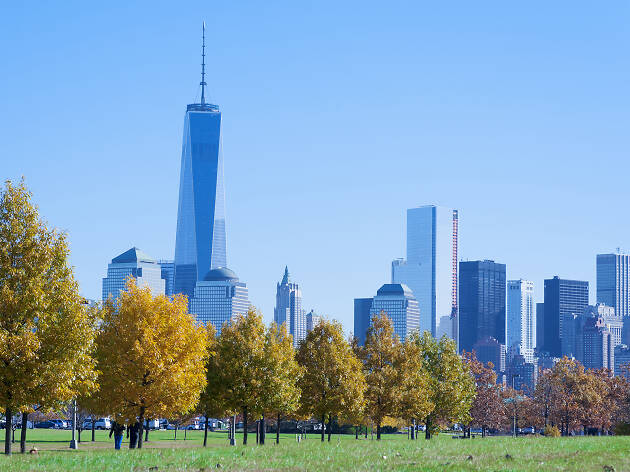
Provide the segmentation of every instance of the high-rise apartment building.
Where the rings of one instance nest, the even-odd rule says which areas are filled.
[[[218,336],[224,324],[229,322],[239,315],[245,316],[249,310],[248,290],[245,283],[240,281],[234,272],[226,268],[217,268],[209,271],[201,281],[197,281],[194,292],[194,296],[190,298],[189,307],[189,312],[195,315],[196,319],[204,324],[212,323]]]
[[[506,265],[489,260],[483,261],[474,261],[460,262],[459,267],[459,347],[460,351],[471,352],[475,343],[491,336],[500,344],[506,345]]]
[[[102,298],[104,302],[111,296],[118,299],[119,291],[124,290],[129,277],[134,278],[138,287],[149,287],[154,296],[165,294],[165,282],[162,278],[161,267],[155,260],[136,247],[134,247],[114,258],[108,266],[107,273],[107,277],[102,279]]]
[[[285,267],[285,271],[281,282],[277,284],[276,301],[276,305],[274,311],[274,322],[280,325],[286,322],[287,332],[293,336],[293,343],[296,348],[300,341],[306,337],[306,319],[304,310],[302,308],[302,294],[298,284],[291,282],[288,267]]]
[[[588,306],[588,281],[582,281],[560,279],[557,275],[552,279],[546,279],[544,282],[544,337],[542,351],[547,353],[553,357],[559,357],[563,356],[561,340],[564,334],[563,325],[563,320],[570,315],[581,315]]]
[[[602,303],[614,308],[616,315],[625,317],[630,315],[630,255],[617,253],[615,254],[598,254],[596,258],[596,298],[598,303]]]
[[[420,313],[420,331],[430,331],[435,337],[444,334],[456,341],[457,333],[458,293],[458,211],[433,205],[407,209],[407,238],[406,259],[397,259],[392,262],[392,284],[406,284],[411,290],[418,301]]]
[[[174,292],[192,296],[197,281],[202,280],[211,269],[226,267],[226,244],[224,178],[221,138],[221,113],[217,105],[205,103],[205,39],[204,37],[201,91],[201,102],[187,105],[184,126],[181,165],[175,255]]]
[[[527,362],[533,362],[534,358],[534,350],[536,346],[536,317],[534,311],[534,283],[530,281],[520,279],[507,281],[507,309],[506,346],[511,349],[514,345],[518,347],[519,354],[523,355]]]

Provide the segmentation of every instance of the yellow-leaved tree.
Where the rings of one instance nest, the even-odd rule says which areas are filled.
[[[356,412],[362,410],[366,385],[361,363],[344,337],[343,329],[340,323],[323,320],[307,334],[304,341],[300,343],[297,355],[297,361],[304,370],[304,375],[299,385],[301,389],[300,414],[304,416],[314,416],[321,419],[322,426],[321,439],[324,442],[325,428],[325,421],[328,416],[328,440],[330,441],[332,419],[337,416],[343,415],[347,412]]]
[[[117,302],[110,301],[104,304],[101,329],[98,334],[96,354],[100,387],[98,396],[101,403],[100,411],[107,411],[117,422],[131,424],[138,422],[140,430],[138,448],[142,448],[142,430],[145,418],[173,417],[188,412],[196,406],[206,382],[207,335],[204,327],[196,323],[194,316],[188,313],[186,296],[176,295],[172,300],[163,295],[153,296],[149,288],[139,288],[131,277],[127,283],[125,291],[121,291]]]
[[[23,182],[16,187],[8,180],[0,194],[0,403],[4,408],[8,425],[15,411],[27,411],[34,405],[40,405],[45,409],[60,408],[64,402],[95,389],[94,361],[92,356],[94,337],[93,323],[67,260],[69,252],[65,234],[49,228],[39,216],[37,207],[32,203],[32,197]],[[11,454],[11,428],[7,427],[5,437],[5,454]],[[24,435],[21,447],[24,453]]]
[[[377,315],[373,315],[368,329],[364,346],[359,351],[363,366],[367,388],[365,392],[366,410],[369,416],[376,425],[377,431],[377,440],[381,440],[381,426],[386,417],[394,417],[398,411],[399,404],[402,397],[402,390],[399,375],[401,360],[401,348],[399,338],[394,332],[393,323],[384,311]]]

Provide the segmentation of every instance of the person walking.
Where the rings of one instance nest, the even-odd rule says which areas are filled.
[[[139,424],[136,420],[136,422],[129,426],[128,429],[130,442],[129,443],[129,448],[131,449],[135,449],[138,442],[139,434]]]
[[[114,421],[112,424],[109,435],[110,439],[114,434],[115,449],[120,451],[122,443],[123,435],[125,428],[124,424],[121,424]]]

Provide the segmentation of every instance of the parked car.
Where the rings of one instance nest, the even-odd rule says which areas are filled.
[[[111,429],[111,422],[109,418],[100,418],[96,420],[95,425],[95,429],[102,430],[107,430]]]
[[[59,424],[54,421],[50,420],[45,421],[39,422],[35,424],[35,428],[56,429],[60,429]]]
[[[54,420],[49,420],[51,421],[57,425],[56,429],[67,429],[69,426],[68,422],[64,420],[58,419],[52,419]]]

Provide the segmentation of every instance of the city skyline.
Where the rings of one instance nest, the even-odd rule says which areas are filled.
[[[489,258],[506,262],[508,279],[526,278],[536,283],[535,301],[542,301],[542,280],[553,276],[590,282],[591,301],[595,300],[595,255],[629,246],[630,223],[614,217],[623,213],[629,192],[619,186],[605,186],[595,194],[575,191],[605,179],[611,166],[624,174],[628,94],[623,87],[628,68],[614,61],[629,45],[617,5],[596,10],[576,5],[569,20],[560,6],[548,6],[544,16],[500,9],[487,17],[488,9],[467,7],[454,16],[438,5],[431,12],[432,27],[421,7],[410,7],[409,16],[363,8],[355,21],[349,7],[342,7],[333,23],[319,21],[328,17],[326,7],[314,8],[311,17],[286,21],[294,12],[285,4],[243,18],[232,6],[216,6],[217,12],[191,4],[167,20],[134,5],[123,16],[115,8],[47,11],[46,5],[34,13],[12,4],[0,32],[12,74],[0,78],[7,93],[0,125],[8,137],[1,145],[6,178],[19,179],[22,174],[47,217],[68,232],[78,280],[85,297],[99,298],[103,266],[114,256],[135,245],[157,258],[173,258],[180,156],[182,103],[194,103],[199,66],[198,42],[202,16],[213,18],[206,42],[211,45],[208,87],[212,100],[221,104],[224,120],[230,247],[230,266],[249,284],[251,301],[271,321],[277,268],[288,264],[306,292],[304,305],[341,321],[351,331],[353,297],[372,293],[375,286],[388,281],[391,260],[404,254],[404,211],[417,205],[438,204],[461,210],[460,260]],[[278,211],[288,199],[301,214],[288,226]],[[376,104],[389,118],[385,123],[366,118]],[[595,232],[601,221],[617,221],[613,231]],[[509,25],[511,35],[504,51],[496,39],[505,39],[503,25]],[[299,31],[316,27],[322,29],[313,41]],[[42,70],[46,70],[44,91],[34,85]],[[26,60],[28,49],[39,51],[37,64]],[[583,26],[588,18],[590,43],[583,44]],[[568,222],[579,223],[585,234],[570,232]],[[562,205],[556,196],[570,194],[573,205]],[[369,32],[375,24],[390,32],[390,36]],[[419,50],[417,45],[438,43],[440,48]],[[27,37],[21,27],[28,21],[34,24]],[[375,230],[371,219],[377,213],[381,225]],[[476,192],[481,181],[491,192]],[[137,40],[151,38],[152,49]],[[344,291],[331,291],[329,286],[344,285]],[[478,19],[485,34],[472,27]],[[347,269],[330,273],[340,263]],[[345,66],[348,53],[356,60]],[[297,40],[287,45],[286,34]],[[338,25],[349,26],[336,35]],[[525,194],[528,206],[519,205]]]

